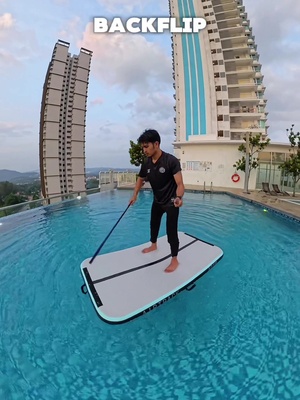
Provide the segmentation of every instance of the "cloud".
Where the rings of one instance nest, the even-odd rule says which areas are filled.
[[[90,100],[90,104],[91,106],[98,105],[102,105],[104,103],[104,99],[100,98],[97,98],[95,99],[91,101]]]
[[[3,149],[2,143],[7,142],[11,142],[15,141],[16,137],[19,140],[23,138],[27,140],[28,136],[32,135],[33,127],[33,125],[31,124],[26,123],[26,124],[19,122],[0,122],[0,129],[1,145],[1,149]]]
[[[34,132],[34,128],[32,124],[26,123],[4,122],[0,122],[0,140],[1,144],[0,149],[0,169],[10,169],[14,170],[17,169],[25,171],[36,169],[38,162],[38,156],[39,152],[38,145]]]
[[[0,72],[3,72],[3,70],[7,70],[8,68],[15,67],[21,67],[22,63],[20,61],[14,54],[4,50],[0,49]]]
[[[298,93],[300,68],[300,31],[298,22],[300,18],[300,3],[290,0],[286,0],[283,2],[275,2],[271,0],[264,0],[263,2],[259,0],[244,0],[244,4],[250,20],[250,24],[253,28],[253,33],[262,65],[262,72],[264,76],[264,82],[266,89],[265,97],[268,101],[267,103],[268,119],[267,123],[270,127],[268,131],[270,137],[272,141],[282,141],[287,142],[285,130],[293,123],[300,128],[300,94]],[[266,15],[269,22],[266,30]]]
[[[172,99],[171,95],[167,95],[166,93],[156,92],[154,93],[149,93],[143,96],[140,96],[136,101],[135,111],[137,115],[145,116],[146,115],[150,116],[153,118],[165,119],[173,116],[174,112],[173,105],[174,107],[175,103]]]
[[[59,5],[65,6],[65,5],[69,4],[69,0],[53,0],[54,4]]]
[[[117,86],[125,92],[133,90],[141,94],[159,88],[167,88],[171,86],[172,82],[172,65],[170,56],[157,44],[147,41],[144,36],[136,34],[120,34],[116,33],[110,34],[95,34],[92,30],[92,24],[88,24],[84,33],[83,38],[79,43],[79,47],[84,47],[93,51],[91,72],[98,80],[103,81],[108,85]]]
[[[64,40],[71,42],[76,42],[80,38],[81,30],[81,18],[78,16],[74,16],[74,17],[66,21],[64,21],[63,28],[58,33],[58,37]]]
[[[153,121],[160,119],[167,119],[175,116],[173,106],[175,105],[175,101],[172,100],[172,96],[166,93],[162,92],[151,92],[139,96],[132,102],[130,102],[124,105],[120,105],[120,109],[130,110],[132,118],[143,119],[148,118]]]
[[[112,166],[127,167],[130,165],[129,160],[129,155],[128,151],[129,147],[129,138],[130,134],[129,127],[125,124],[119,124],[104,120],[99,120],[100,126],[89,126],[86,133],[86,164],[88,167],[97,166]]]
[[[118,12],[119,14],[122,13],[132,13],[135,9],[140,10],[144,8],[146,3],[149,3],[149,0],[146,0],[142,2],[139,0],[130,0],[132,1],[124,0],[110,0],[109,2],[106,0],[98,0],[98,3],[102,6],[109,12],[114,12],[112,13]]]
[[[162,149],[173,154],[173,148],[171,144],[174,139],[173,127],[171,118],[163,120],[156,121],[150,118],[141,118],[137,120],[130,120],[123,124],[105,123],[97,130],[90,126],[86,135],[86,165],[89,167],[96,166],[119,167],[127,168],[132,167],[129,154],[130,140],[136,141],[137,139],[144,130],[150,128],[157,129],[161,135],[162,141]]]
[[[15,21],[12,16],[13,15],[9,13],[5,13],[2,15],[0,15],[0,30],[7,29],[11,28],[15,23]]]
[[[109,0],[111,1],[103,0],[98,0],[98,3],[108,12],[113,13],[117,13],[116,16],[118,16],[121,14],[131,14],[143,11],[147,8],[153,8],[153,0],[146,0],[142,1],[138,0]],[[162,10],[166,10],[167,12],[168,6],[168,2],[165,0],[156,0],[155,8]]]
[[[12,14],[6,13],[0,16],[0,69],[1,73],[6,71],[10,72],[12,67],[21,67],[25,60],[30,60],[36,56],[39,48],[34,31],[30,30],[22,30],[19,28],[17,20],[14,19]]]

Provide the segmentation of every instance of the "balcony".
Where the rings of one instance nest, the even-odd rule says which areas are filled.
[[[233,29],[240,28],[241,26],[240,18],[238,17],[235,18],[229,21],[227,20],[218,23],[219,32],[220,31],[230,30]]]
[[[233,132],[246,132],[250,130],[254,133],[260,133],[264,132],[265,128],[261,127],[257,124],[248,125],[236,124],[231,124],[230,126],[230,130]]]
[[[256,105],[260,104],[259,103],[259,99],[254,95],[250,95],[250,94],[246,97],[234,97],[234,95],[229,96],[229,102],[232,103],[232,102],[237,103],[248,103]],[[263,103],[262,105],[264,105]]]
[[[256,90],[258,91],[256,92],[264,92],[265,88],[266,87],[262,85],[258,85]]]
[[[220,39],[223,40],[230,40],[235,37],[245,37],[245,33],[243,28],[241,27],[243,26],[236,26],[233,30],[233,28],[230,30],[223,30],[219,32],[220,34]]]
[[[253,60],[252,65],[255,66],[260,66],[261,65],[258,60]]]
[[[260,99],[258,104],[261,106],[265,105],[267,101],[266,99]]]
[[[216,14],[216,21],[218,22],[223,21],[227,21],[231,19],[240,19],[238,10],[236,8],[235,10],[223,11],[225,12]]]
[[[240,48],[245,48],[247,47],[247,43],[246,38],[241,32],[241,34],[237,35],[236,36],[224,39],[222,39],[221,44],[222,42],[222,47],[223,51],[231,49]]]
[[[229,109],[230,114],[256,114],[254,115],[261,114],[256,106],[241,106],[239,107],[230,107],[230,111]]]

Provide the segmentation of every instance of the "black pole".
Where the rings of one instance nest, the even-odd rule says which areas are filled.
[[[109,237],[110,235],[113,231],[124,215],[130,206],[132,204],[128,204],[127,208],[125,210],[121,216],[111,230],[99,247],[96,252],[92,258],[89,262],[90,265],[94,260],[94,259],[98,254]]]

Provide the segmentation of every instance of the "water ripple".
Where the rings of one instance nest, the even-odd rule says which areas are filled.
[[[299,226],[242,201],[225,195],[201,195],[187,192],[180,214],[179,229],[219,246],[224,250],[224,257],[211,271],[198,281],[195,290],[183,293],[147,314],[127,324],[114,326],[103,323],[97,316],[89,298],[81,293],[82,278],[79,267],[82,260],[91,256],[106,237],[127,206],[131,193],[121,191],[94,195],[87,198],[32,211],[27,214],[5,218],[1,227],[0,262],[0,399],[18,399],[120,399],[205,400],[300,399],[300,251],[298,246],[300,235]],[[143,243],[149,240],[149,222],[152,193],[141,193],[136,204],[128,210],[104,246],[103,253]],[[165,234],[165,216],[159,234]]]

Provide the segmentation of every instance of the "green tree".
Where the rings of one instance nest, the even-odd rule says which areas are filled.
[[[9,195],[5,197],[4,202],[4,206],[8,206],[22,203],[26,201],[22,196],[16,194],[10,193]]]
[[[250,132],[249,139],[249,166],[248,181],[252,170],[258,168],[259,162],[258,153],[267,147],[270,142],[270,139],[262,140],[261,138],[261,134],[256,134],[254,137]],[[246,146],[243,142],[237,149],[244,154],[241,159],[240,159],[232,166],[239,170],[245,172],[246,168]],[[245,143],[247,138],[244,138]]]
[[[7,181],[3,182],[0,182],[0,206],[3,206],[5,202],[5,198],[10,194],[12,193],[16,193],[18,191],[18,187],[12,183],[11,183]]]
[[[282,170],[286,173],[291,175],[293,184],[293,196],[295,196],[296,186],[300,178],[300,132],[294,133],[294,124],[292,124],[290,129],[286,129],[288,136],[290,144],[289,154],[289,158],[285,162],[281,164],[278,168]]]
[[[140,145],[140,144],[133,142],[135,141],[130,140],[130,146],[129,150],[130,158],[130,163],[138,167],[139,166],[142,164],[145,158],[145,156],[143,153],[142,148]]]

